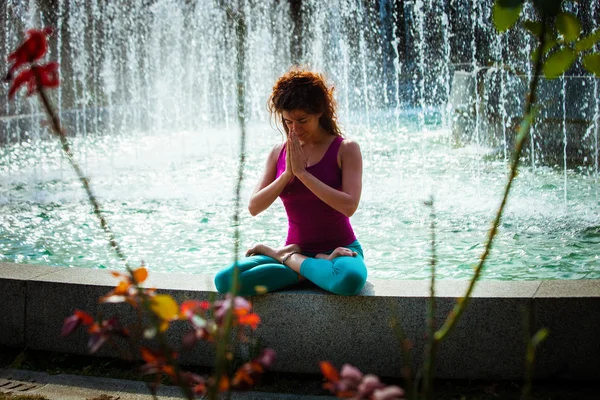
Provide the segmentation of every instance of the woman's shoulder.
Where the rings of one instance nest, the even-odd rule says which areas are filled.
[[[282,151],[285,144],[285,142],[283,143],[279,143],[274,145],[271,149],[269,155],[269,157],[273,157],[277,158]]]
[[[269,165],[271,163],[276,164],[278,161],[282,153],[283,147],[285,143],[281,143],[273,146],[269,153],[268,157],[268,161]]]
[[[340,143],[339,153],[343,154],[346,153],[356,153],[356,152],[360,153],[360,147],[357,141],[345,138]]]

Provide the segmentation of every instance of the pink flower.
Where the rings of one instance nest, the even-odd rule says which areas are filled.
[[[333,365],[325,360],[320,363],[321,370],[327,381],[323,387],[327,389],[339,398],[351,398],[355,400],[399,400],[404,398],[404,392],[399,386],[387,386],[379,380],[377,376],[371,374],[363,375],[361,371],[352,365],[345,364],[339,374]]]
[[[379,379],[376,375],[369,374],[364,377],[362,381],[358,387],[358,391],[362,399],[363,398],[369,398],[373,394],[375,390],[384,388],[385,386]]]
[[[341,379],[350,381],[356,383],[355,387],[358,387],[363,378],[362,372],[357,368],[349,364],[343,364],[342,368],[340,373]]]
[[[371,400],[399,400],[404,398],[405,392],[400,387],[396,386],[388,386],[382,389],[375,390],[372,396],[371,395]]]

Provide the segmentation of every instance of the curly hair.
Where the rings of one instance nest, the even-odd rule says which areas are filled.
[[[287,126],[283,121],[282,112],[294,110],[298,109],[310,114],[315,114],[322,113],[319,122],[322,127],[332,135],[343,136],[337,122],[336,103],[333,96],[334,86],[328,88],[323,74],[309,71],[294,67],[278,79],[274,86],[268,101],[268,109],[272,117],[280,119],[287,134],[288,130]]]

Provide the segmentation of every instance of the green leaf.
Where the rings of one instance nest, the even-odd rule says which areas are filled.
[[[549,334],[549,330],[546,328],[541,328],[540,330],[535,333],[531,340],[532,346],[536,347],[542,342],[546,339]]]
[[[593,32],[587,36],[581,39],[576,42],[574,47],[576,51],[580,52],[590,50],[596,44],[600,41],[600,29]]]
[[[538,37],[541,35],[542,29],[542,23],[538,21],[526,20],[523,24],[525,28],[526,29],[533,35]]]
[[[594,73],[597,77],[600,77],[600,53],[593,53],[586,55],[583,59],[583,64],[586,69],[590,72]]]
[[[577,53],[570,48],[566,47],[559,50],[553,53],[548,57],[543,66],[543,72],[546,78],[551,79],[557,78],[566,72],[572,64],[576,60]]]
[[[530,58],[531,62],[535,64],[539,55],[539,47],[532,49],[530,56]]]
[[[547,54],[552,50],[554,49],[557,44],[557,40],[552,36],[554,35],[546,34],[546,37],[542,51],[542,55],[546,55]],[[535,63],[540,50],[538,45],[538,47],[533,48],[531,52],[530,58],[533,63]]]
[[[551,51],[557,44],[557,41],[553,38],[549,36],[546,36],[546,40],[543,49],[543,53],[544,55]]]
[[[578,39],[581,33],[581,24],[577,17],[571,13],[562,12],[556,16],[555,21],[556,27],[558,31],[563,37],[566,42],[571,42]]]
[[[493,15],[492,15],[495,27],[499,32],[503,32],[509,29],[516,23],[519,18],[522,8],[522,4],[512,8],[506,7],[501,6],[498,1],[494,4],[493,11]]]

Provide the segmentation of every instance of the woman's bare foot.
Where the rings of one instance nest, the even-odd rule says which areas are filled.
[[[282,257],[280,258],[275,258],[279,261],[283,263],[284,258],[292,253],[301,253],[301,247],[295,244],[291,244],[289,245],[284,247],[280,249],[278,249],[278,256]],[[300,282],[305,280],[306,278],[296,271],[298,275],[298,281]]]
[[[345,256],[349,257],[353,257],[357,255],[357,253],[356,252],[344,247],[338,247],[330,254],[329,255],[321,253],[316,255],[315,258],[331,260],[337,257]]]
[[[302,252],[299,246],[295,244],[292,244],[276,249],[264,244],[257,244],[250,248],[246,252],[246,256],[259,255],[259,254],[267,256],[275,259],[280,262],[284,257],[290,253],[295,252]]]
[[[272,258],[278,261],[278,262],[282,262],[283,258],[291,253],[301,253],[301,248],[295,244],[291,244],[278,249],[274,249],[264,244],[257,244],[248,249],[246,253],[246,257],[259,254],[267,256]],[[298,273],[298,281],[302,281],[307,279]]]

